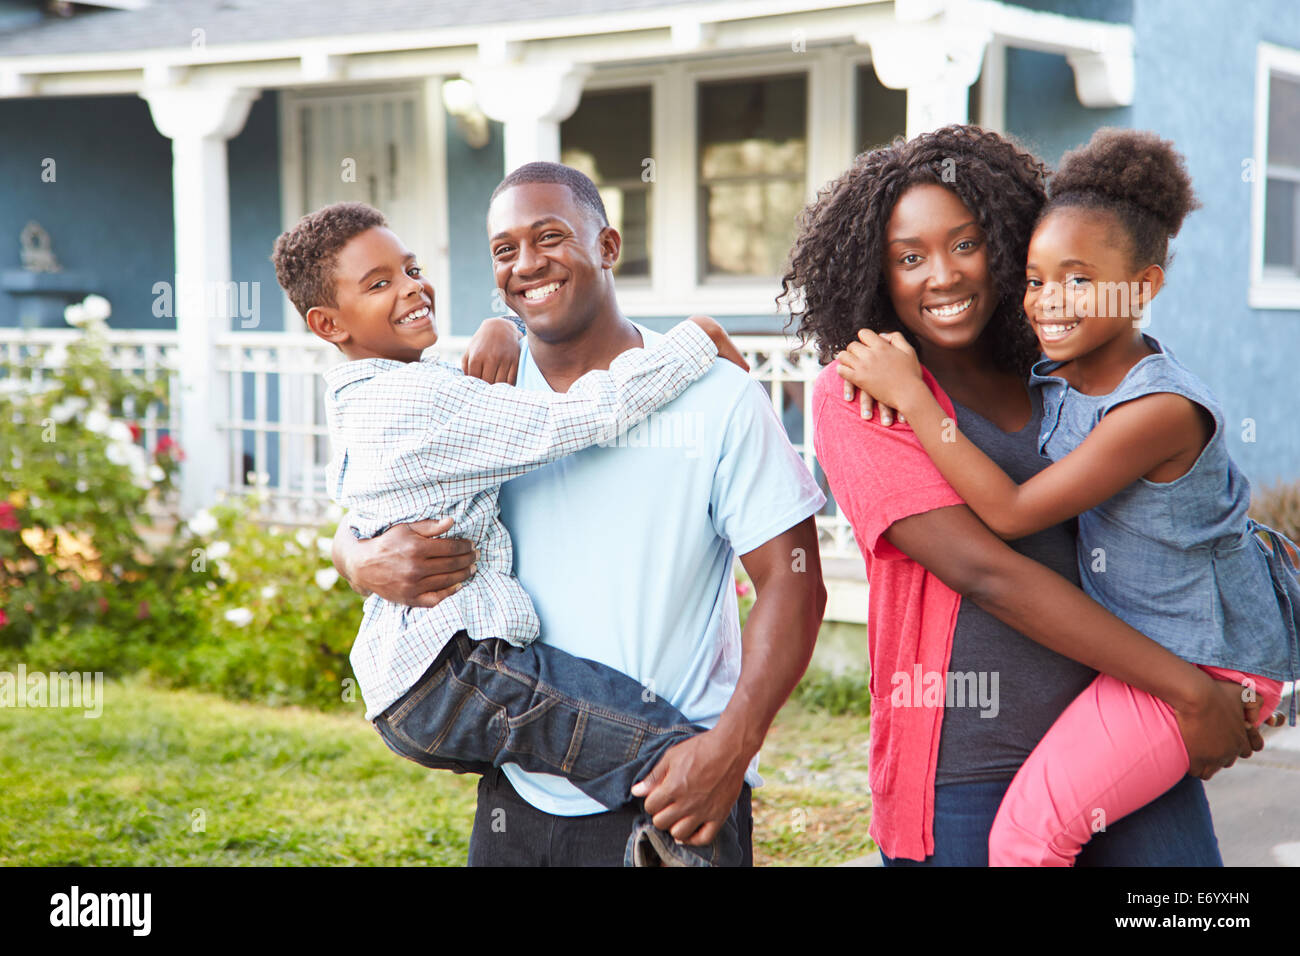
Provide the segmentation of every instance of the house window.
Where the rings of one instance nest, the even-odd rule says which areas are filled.
[[[1269,77],[1267,145],[1267,164],[1265,174],[1263,255],[1264,278],[1300,279],[1300,244],[1297,227],[1300,222],[1300,80],[1273,74]]]
[[[616,274],[625,277],[649,277],[652,237],[652,171],[648,161],[652,156],[651,127],[652,94],[648,87],[635,89],[585,92],[577,109],[561,126],[561,161],[587,174],[597,185],[611,225],[621,233],[623,243]]]
[[[907,94],[905,90],[890,89],[881,83],[872,64],[866,63],[856,67],[854,114],[855,154],[888,144],[897,136],[906,136]],[[968,124],[981,125],[982,74],[968,90]]]
[[[698,165],[698,274],[701,279],[779,276],[795,234],[795,220],[805,203],[807,171],[807,78],[803,75],[703,82],[698,85],[697,137]]]
[[[881,83],[871,63],[857,65],[855,89],[855,154],[888,144],[897,136],[905,136],[907,95],[905,90],[889,89]]]

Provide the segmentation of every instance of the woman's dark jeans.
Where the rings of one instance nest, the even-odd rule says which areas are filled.
[[[1083,847],[1076,861],[1077,866],[1222,867],[1222,862],[1202,781],[1189,775],[1154,802],[1112,824]],[[988,837],[1002,797],[1012,781],[1008,780],[936,786],[935,791],[934,834],[935,853],[923,861],[892,859],[881,853],[884,866],[988,866]]]

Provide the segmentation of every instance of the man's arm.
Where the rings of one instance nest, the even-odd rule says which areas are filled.
[[[396,525],[374,538],[359,540],[352,534],[346,521],[341,521],[334,537],[332,558],[335,568],[362,595],[374,593],[391,602],[409,606],[432,607],[457,590],[474,572],[478,554],[470,540],[441,538],[453,526],[451,517]]]
[[[741,671],[735,691],[715,727],[670,749],[649,775],[633,787],[633,796],[645,796],[645,808],[659,828],[669,831],[679,842],[700,846],[712,843],[739,796],[747,767],[760,748],[773,720],[806,670],[817,636],[827,598],[822,579],[815,518],[811,516],[740,558],[756,589],[756,598],[742,635]]]

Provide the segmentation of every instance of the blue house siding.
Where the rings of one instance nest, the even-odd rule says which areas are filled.
[[[19,269],[19,233],[28,221],[36,220],[49,232],[55,254],[65,270],[92,274],[95,290],[111,301],[113,327],[169,328],[174,320],[152,316],[152,283],[170,277],[174,269],[170,142],[155,129],[146,103],[138,97],[0,99],[0,270]],[[0,326],[16,326],[18,306],[14,297],[0,292]],[[43,182],[41,175],[45,158],[54,159],[55,182]]]
[[[503,127],[497,123],[490,123],[491,139],[482,149],[472,149],[457,130],[454,118],[448,115],[446,121],[447,196],[449,229],[448,248],[453,323],[452,333],[456,335],[472,335],[482,318],[501,312],[493,300],[496,287],[487,244],[486,219],[491,192],[504,176]],[[436,290],[439,295],[446,295],[445,290]]]
[[[232,281],[259,283],[259,321],[256,328],[262,331],[282,331],[285,327],[284,303],[270,258],[274,242],[281,232],[281,198],[278,93],[267,89],[252,105],[245,127],[228,145],[228,169],[230,196],[231,263]],[[300,321],[295,312],[287,318]],[[239,328],[241,323],[236,319],[232,327]]]
[[[1300,431],[1294,394],[1300,350],[1300,312],[1249,308],[1251,183],[1242,180],[1243,164],[1254,152],[1256,48],[1261,40],[1300,50],[1300,7],[1285,3],[1245,4],[1223,0],[1191,4],[1171,0],[1145,0],[1136,8],[1137,80],[1133,124],[1173,140],[1184,153],[1203,208],[1191,214],[1175,244],[1175,260],[1168,273],[1168,286],[1157,299],[1151,331],[1210,385],[1224,406],[1230,452],[1255,484],[1300,478]],[[1255,442],[1242,441],[1245,418],[1255,422]],[[1196,51],[1195,62],[1188,62],[1188,51]]]

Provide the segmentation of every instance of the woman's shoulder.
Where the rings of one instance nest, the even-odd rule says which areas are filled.
[[[840,363],[833,361],[824,367],[815,380],[813,390],[813,414],[815,428],[820,429],[820,423],[825,421],[828,427],[841,428],[848,426],[867,435],[879,433],[884,433],[891,436],[905,434],[919,447],[919,442],[905,424],[901,428],[896,424],[887,428],[879,423],[878,416],[874,415],[869,419],[862,419],[858,400],[845,400],[844,395],[845,380],[840,377],[837,370]],[[953,403],[928,370],[922,367],[923,380],[939,402],[945,413],[955,418],[956,412]]]

